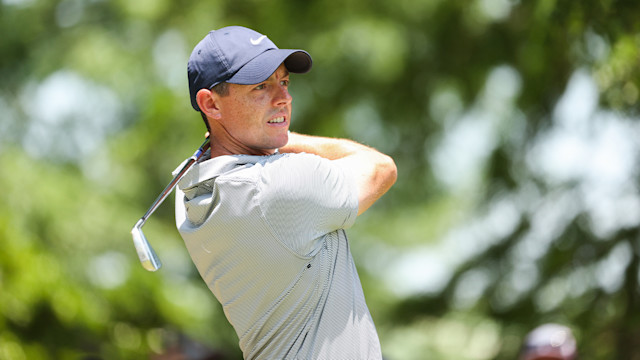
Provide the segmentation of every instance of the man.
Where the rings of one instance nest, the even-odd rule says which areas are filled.
[[[290,73],[304,73],[311,69],[311,57],[306,51],[278,49],[266,36],[246,28],[234,26],[210,32],[194,49],[187,65],[192,106],[201,113],[210,134],[210,154],[192,168],[179,183],[176,192],[176,222],[192,259],[204,281],[222,305],[226,316],[238,334],[240,347],[246,359],[381,359],[381,352],[377,332],[366,304],[344,229],[351,227],[357,216],[366,210],[389,189],[396,179],[396,166],[391,158],[373,149],[349,140],[326,138],[290,133],[292,98],[288,91]]]

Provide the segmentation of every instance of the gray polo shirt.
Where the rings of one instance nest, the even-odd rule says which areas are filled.
[[[179,183],[176,192],[176,220],[178,229],[201,276],[223,307],[226,316],[238,334],[240,347],[246,359],[381,359],[381,354],[378,336],[366,303],[344,229],[353,225],[358,211],[357,189],[348,169],[340,168],[336,163],[312,154],[277,154],[270,156],[221,156],[196,164]]]

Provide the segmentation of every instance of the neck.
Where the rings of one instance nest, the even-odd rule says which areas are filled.
[[[226,144],[226,145],[216,141],[216,139],[212,137],[211,142],[211,159],[218,156],[229,155],[252,155],[263,156],[272,155],[276,153],[277,149],[256,149],[241,145],[233,144]]]

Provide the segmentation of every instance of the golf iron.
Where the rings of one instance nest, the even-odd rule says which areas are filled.
[[[199,148],[185,163],[173,179],[156,199],[147,211],[134,226],[131,231],[135,248],[140,261],[143,267],[149,271],[157,271],[162,265],[160,260],[143,233],[142,228],[146,221],[173,190],[177,184],[184,175],[202,156],[210,146],[209,137],[205,141]]]

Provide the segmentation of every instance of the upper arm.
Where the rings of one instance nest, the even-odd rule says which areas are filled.
[[[372,148],[347,139],[335,139],[291,133],[289,137],[289,143],[279,150],[283,152],[299,153],[304,152],[316,154],[335,163],[351,174],[356,183],[359,206],[358,215],[362,214],[385,193],[395,183],[397,176],[397,168],[392,158]]]
[[[348,170],[352,175],[356,184],[358,195],[358,215],[360,215],[375,203],[378,199],[384,195],[395,182],[397,178],[397,169],[395,164],[391,157],[373,150],[358,152],[358,153],[339,159],[333,161]]]
[[[343,169],[330,161],[315,155],[307,154],[298,154],[293,156],[286,156],[268,165],[262,174],[261,187],[261,205],[267,218],[272,222],[284,221],[287,225],[278,226],[278,232],[284,237],[298,237],[301,232],[309,234],[301,237],[313,238],[338,229],[351,227],[357,214],[358,201],[353,180]]]

